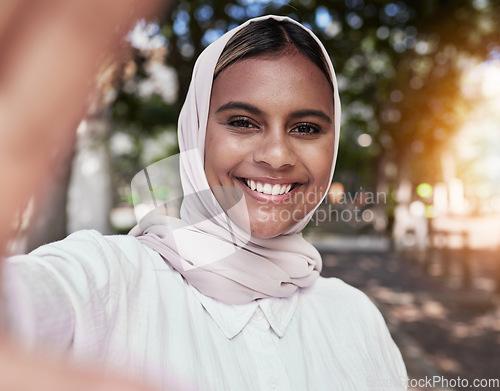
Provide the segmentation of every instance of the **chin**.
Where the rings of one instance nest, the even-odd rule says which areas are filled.
[[[279,234],[271,233],[267,233],[255,232],[252,230],[251,236],[260,239],[271,239],[275,237],[279,236]]]
[[[256,233],[252,232],[251,236],[255,238],[262,239],[271,239],[279,236],[281,234],[269,233]]]
[[[283,234],[289,228],[287,227],[264,227],[260,226],[256,227],[252,226],[251,229],[251,235],[254,237],[261,239],[269,239],[277,237]]]

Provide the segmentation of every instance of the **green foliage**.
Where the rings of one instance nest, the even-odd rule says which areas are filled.
[[[153,134],[156,129],[175,126],[180,108],[186,94],[195,60],[204,47],[228,30],[249,18],[265,14],[287,15],[310,27],[322,40],[331,56],[336,69],[343,108],[342,139],[336,178],[353,188],[374,188],[378,180],[376,166],[384,153],[399,166],[410,166],[409,174],[414,180],[431,182],[440,179],[438,164],[441,151],[462,120],[467,111],[467,105],[460,93],[461,61],[468,56],[484,59],[499,45],[498,22],[500,18],[500,4],[491,0],[394,0],[328,0],[240,1],[183,0],[161,17],[160,31],[167,43],[166,63],[177,71],[179,87],[178,100],[173,104],[166,104],[156,95],[146,99],[133,92],[121,91],[114,107],[113,118],[119,124],[127,124],[126,129],[138,138],[143,134]],[[145,55],[136,55],[137,78],[147,78]],[[359,146],[358,137],[362,134],[370,135],[374,143],[365,147]]]
[[[158,95],[154,95],[148,98],[141,98],[134,94],[128,94],[121,90],[117,100],[113,107],[113,119],[117,124],[127,126],[131,132],[136,132],[139,134],[154,134],[157,129],[176,123],[180,109],[178,104],[168,105]]]

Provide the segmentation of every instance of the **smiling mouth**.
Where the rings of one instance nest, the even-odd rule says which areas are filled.
[[[283,195],[289,193],[293,189],[296,184],[294,183],[289,183],[275,184],[267,183],[250,179],[242,178],[243,183],[249,188],[254,191],[264,194],[269,195]]]

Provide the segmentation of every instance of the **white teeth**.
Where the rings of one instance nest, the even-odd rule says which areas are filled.
[[[275,184],[272,189],[272,195],[276,195],[280,194],[281,189],[281,185],[277,184]]]
[[[287,193],[292,189],[293,184],[274,184],[274,185],[267,183],[263,183],[259,182],[249,179],[245,179],[245,182],[250,189],[264,194],[271,195],[282,195]]]
[[[265,185],[264,183],[263,189],[263,193],[265,194],[272,195],[272,185],[267,183]]]

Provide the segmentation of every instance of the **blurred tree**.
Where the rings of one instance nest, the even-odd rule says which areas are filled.
[[[138,89],[126,89],[127,83],[123,83],[114,106],[113,117],[119,129],[132,137],[137,148],[127,155],[124,166],[128,166],[129,177],[140,158],[141,138],[154,136],[166,130],[174,131],[178,113],[187,91],[195,59],[204,48],[228,30],[251,17],[267,14],[278,14],[290,16],[312,29],[324,43],[335,65],[343,107],[342,137],[336,180],[343,182],[347,191],[355,191],[360,188],[385,190],[397,187],[401,179],[432,182],[442,179],[441,155],[450,137],[461,123],[469,108],[460,91],[461,75],[472,57],[481,62],[499,47],[498,22],[500,18],[500,3],[486,0],[425,0],[417,2],[409,0],[284,0],[280,1],[252,0],[226,1],[184,0],[160,17],[154,35],[163,37],[165,50],[163,61],[175,70],[178,84],[177,100],[165,103],[158,93],[142,96]],[[152,77],[147,68],[153,52],[149,50],[135,50],[136,84]]]

